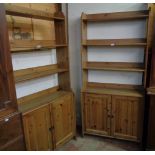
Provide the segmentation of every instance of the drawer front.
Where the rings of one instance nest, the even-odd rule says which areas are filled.
[[[19,140],[21,136],[22,138],[22,130],[20,114],[18,113],[14,113],[14,114],[7,117],[4,117],[4,118],[0,120],[0,150],[2,150],[6,147],[8,146],[6,145],[14,145],[11,143],[14,143]]]

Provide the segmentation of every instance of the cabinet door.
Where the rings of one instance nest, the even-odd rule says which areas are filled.
[[[51,150],[52,148],[52,137],[50,129],[51,129],[50,114],[50,110],[49,105],[40,108],[28,113],[23,116],[24,129],[25,137],[26,142],[27,150],[39,150],[37,151],[46,150]]]
[[[75,121],[74,114],[73,97],[71,94],[65,96],[60,98],[52,103],[51,103],[53,119],[54,128],[55,142],[56,147],[63,144],[64,143],[68,140],[73,137],[75,129],[74,131],[75,126],[74,128]]]
[[[84,104],[84,116],[85,132],[94,133],[104,135],[109,135],[110,133],[110,120],[108,116],[110,115],[111,105],[111,96],[109,95],[101,95],[91,94],[87,94],[85,95]]]
[[[136,141],[140,141],[141,139],[142,130],[143,114],[143,102],[142,98],[131,97],[117,96],[112,96],[112,135],[114,137],[129,140]]]

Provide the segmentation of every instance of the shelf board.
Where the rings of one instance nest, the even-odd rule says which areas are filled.
[[[132,89],[119,89],[105,88],[85,88],[87,89],[82,89],[82,92],[91,93],[103,94],[112,95],[129,96],[136,97],[144,97],[144,92],[140,90]]]
[[[121,71],[136,72],[143,72],[145,71],[143,67],[142,68],[143,64],[141,63],[135,63],[119,62],[87,62],[83,65],[83,69],[92,70],[102,70],[117,71]]]
[[[67,47],[67,44],[56,44],[54,40],[10,40],[10,48],[12,49],[10,49],[12,53],[23,51],[39,50],[46,49],[58,48],[63,47]]]
[[[17,83],[25,81],[30,80],[37,78],[38,78],[50,75],[58,73],[66,72],[69,70],[65,69],[62,69],[58,68],[57,64],[53,64],[55,65],[50,65],[38,67],[31,68],[18,70],[16,71],[14,71],[15,82]]]
[[[142,38],[136,38],[132,39],[91,39],[83,41],[82,45],[85,46],[112,46],[110,47],[119,46],[146,46],[147,44],[146,39]]]
[[[141,11],[135,11],[121,12],[107,13],[91,14],[84,14],[83,12],[82,16],[82,20],[84,21],[93,22],[100,22],[104,21],[102,22],[109,21],[114,21],[127,20],[142,19],[148,18],[149,14],[149,10],[143,10]]]
[[[22,17],[33,18],[45,20],[50,20],[48,21],[55,20],[63,20],[65,19],[63,14],[62,13],[58,13],[52,14],[44,11],[36,10],[29,8],[18,6],[13,5],[9,4],[5,4],[6,13],[7,15],[18,16]]]
[[[22,112],[23,115],[27,113],[26,112],[32,111],[42,106],[44,106],[63,96],[68,95],[66,94],[71,93],[70,91],[66,91],[58,90],[54,92],[52,89],[54,88],[52,88],[38,92],[34,94],[33,94],[20,98],[17,100],[18,104],[18,108],[20,112]]]

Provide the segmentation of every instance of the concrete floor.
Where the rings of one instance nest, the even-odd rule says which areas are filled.
[[[83,137],[82,137],[78,135],[76,140],[73,139],[61,147],[56,150],[59,151],[136,151],[140,150],[139,146],[135,143],[127,142],[125,141],[112,139],[106,138],[95,136],[90,136],[86,135]]]

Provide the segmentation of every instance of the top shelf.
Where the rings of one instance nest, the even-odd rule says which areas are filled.
[[[43,11],[40,11],[29,8],[22,7],[8,4],[5,4],[6,14],[9,15],[18,16],[32,18],[40,19],[45,20],[50,20],[48,21],[55,20],[60,20],[60,21],[65,19],[63,14],[64,13],[60,12],[53,14]]]
[[[83,21],[94,22],[110,21],[128,20],[140,19],[144,19],[149,17],[149,10],[144,10],[140,11],[134,11],[122,12],[106,13],[92,14],[88,14],[82,13],[82,19]]]

